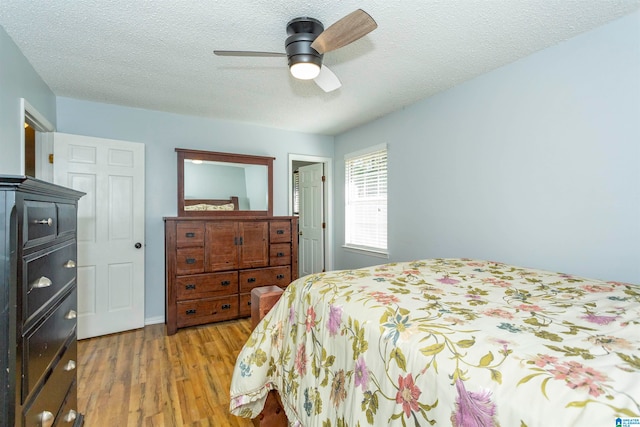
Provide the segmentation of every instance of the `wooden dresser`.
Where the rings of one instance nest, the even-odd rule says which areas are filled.
[[[0,426],[81,426],[84,418],[77,413],[76,394],[76,313],[77,307],[76,262],[77,202],[83,193],[30,178],[0,175],[0,284],[0,347],[3,351],[0,355]]]
[[[249,317],[251,313],[251,289],[262,286],[275,285],[285,288],[298,274],[298,258],[297,217],[219,218],[180,217],[176,218],[165,218],[166,316],[167,333],[172,336],[178,328],[243,317]]]

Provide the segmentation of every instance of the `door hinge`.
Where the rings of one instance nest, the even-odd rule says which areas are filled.
[[[49,154],[48,159],[49,163],[52,164],[54,163],[54,154]]]
[[[326,229],[326,224],[324,221],[322,224],[322,229]]]
[[[323,175],[321,179],[322,182],[325,182],[326,180],[326,176]]]

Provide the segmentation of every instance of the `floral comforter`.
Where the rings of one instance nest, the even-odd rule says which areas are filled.
[[[291,424],[320,427],[382,425],[410,426],[443,425],[466,426],[615,426],[617,418],[640,418],[640,286],[616,282],[604,282],[492,262],[463,259],[433,259],[310,275],[293,282],[273,309],[256,328],[237,359],[231,387],[231,413],[251,419],[260,413],[269,390],[277,389]]]

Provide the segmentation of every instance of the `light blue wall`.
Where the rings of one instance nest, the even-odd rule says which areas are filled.
[[[20,98],[23,98],[51,123],[55,123],[56,119],[55,97],[53,93],[36,72],[1,26],[0,27],[0,145],[1,149],[0,162],[0,174],[17,175],[21,173],[21,136],[23,132],[23,122],[21,122],[21,113]]]
[[[383,260],[348,252],[341,247],[344,241],[344,154],[381,143],[388,143],[388,211],[390,260],[438,257],[474,257],[604,279],[640,283],[640,13],[636,13],[482,76],[405,109],[336,137],[335,163],[336,269],[377,264]]]
[[[231,122],[145,110],[58,97],[57,102],[57,127],[59,132],[145,143],[146,164],[145,179],[146,194],[145,203],[146,207],[145,300],[145,318],[152,321],[164,317],[164,228],[163,217],[177,215],[177,155],[174,148],[183,148],[268,156],[277,158],[274,162],[274,215],[288,215],[288,154],[292,153],[328,157],[333,157],[333,137],[292,132]]]

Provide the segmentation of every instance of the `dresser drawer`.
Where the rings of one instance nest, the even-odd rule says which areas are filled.
[[[63,419],[69,411],[59,410],[63,404],[69,403],[76,407],[77,410],[75,394],[76,393],[74,381],[76,377],[75,362],[76,362],[75,355],[76,348],[74,343],[64,355],[62,360],[58,363],[48,379],[38,393],[37,397],[31,405],[25,412],[23,426],[38,427],[45,425],[73,425],[73,422],[69,424],[64,424]],[[45,420],[52,419],[51,424],[46,424],[40,420],[44,418]],[[67,356],[68,352],[73,352],[73,359]],[[73,364],[69,363],[73,360]]]
[[[240,293],[250,293],[253,288],[262,286],[275,285],[285,288],[291,281],[291,269],[289,265],[284,267],[274,267],[259,269],[246,270],[239,273],[240,289]]]
[[[57,228],[58,224],[56,204],[52,202],[43,202],[26,200],[23,205],[24,213],[23,231],[24,235],[23,241],[24,247],[28,247],[54,240],[57,234]]]
[[[287,265],[291,264],[291,243],[280,243],[276,244],[270,244],[270,260],[269,264],[272,266]]]
[[[291,221],[271,221],[269,229],[270,231],[270,242],[273,243],[291,242],[292,231],[291,228]]]
[[[77,293],[75,288],[46,319],[23,338],[23,400],[47,371],[69,338],[75,334],[77,302]]]
[[[64,245],[55,247],[49,252],[40,253],[32,257],[25,258],[22,271],[26,272],[23,276],[23,286],[25,298],[23,299],[24,309],[23,319],[25,325],[33,320],[35,314],[46,307],[48,301],[67,286],[72,283],[76,277],[76,258],[77,254],[75,241],[71,241]]]
[[[205,227],[203,222],[190,222],[178,222],[176,225],[176,245],[178,248],[204,246]]]
[[[188,276],[176,277],[176,291],[178,300],[186,300],[198,298],[215,297],[229,295],[238,293],[238,272],[226,272],[224,273],[201,274]]]
[[[182,327],[224,320],[236,318],[238,315],[238,299],[237,295],[217,298],[210,298],[180,302],[177,303],[177,319],[178,327]]]
[[[239,316],[242,317],[246,317],[251,316],[251,293],[244,293],[239,295]]]
[[[176,273],[179,275],[202,273],[204,272],[204,248],[200,247],[201,248],[187,248],[177,249],[176,254]]]

